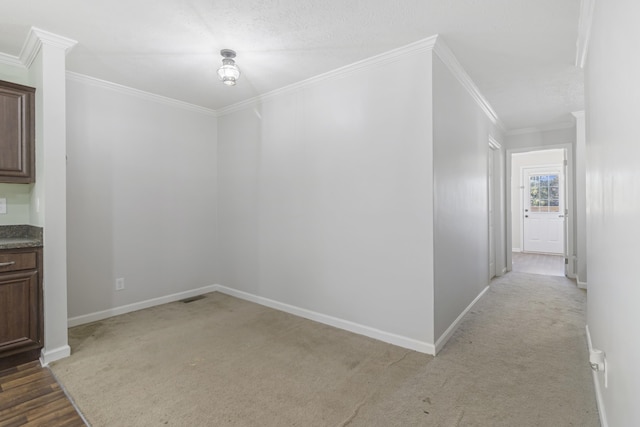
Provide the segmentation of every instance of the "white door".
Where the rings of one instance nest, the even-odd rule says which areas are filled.
[[[524,252],[537,252],[555,254],[564,254],[564,181],[562,164],[556,167],[536,168],[523,168],[524,191],[523,198],[523,226],[524,230],[523,248]]]

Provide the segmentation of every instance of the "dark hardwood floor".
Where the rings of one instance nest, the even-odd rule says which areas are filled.
[[[58,383],[48,368],[41,368],[40,363],[36,361],[15,367],[0,371],[0,427],[29,426],[73,427],[86,425],[71,403]]]

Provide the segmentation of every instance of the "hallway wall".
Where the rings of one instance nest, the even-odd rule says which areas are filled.
[[[439,56],[434,55],[433,67],[434,163],[434,216],[435,294],[434,308],[436,341],[441,338],[456,319],[481,293],[488,286],[489,268],[488,212],[488,169],[489,135],[501,140],[502,136],[494,127],[485,113]],[[462,261],[465,268],[459,268]]]
[[[638,326],[640,322],[640,289],[637,276],[638,255],[640,251],[640,148],[638,141],[638,112],[640,108],[640,86],[637,81],[640,74],[640,56],[636,55],[640,31],[637,20],[640,15],[640,2],[633,0],[609,0],[595,2],[595,10],[586,70],[587,157],[588,215],[587,221],[588,291],[588,325],[594,347],[605,352],[608,365],[608,387],[604,387],[604,374],[597,374],[597,386],[606,410],[605,426],[640,426],[640,406],[637,401],[640,394],[640,339]]]

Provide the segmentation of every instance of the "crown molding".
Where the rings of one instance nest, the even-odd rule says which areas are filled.
[[[43,44],[65,50],[65,54],[69,52],[77,43],[77,41],[42,30],[32,26],[20,53],[19,58],[22,63],[26,68],[30,68],[40,50]]]
[[[576,44],[577,51],[575,64],[577,67],[584,68],[588,52],[595,4],[595,0],[581,0],[580,13],[578,28],[578,36]]]
[[[491,135],[488,136],[489,144],[490,148],[494,150],[500,150],[502,149],[502,145]]]
[[[431,51],[435,52],[470,94],[491,121],[500,131],[505,132],[506,128],[484,96],[480,92],[475,84],[463,68],[453,53],[438,34],[430,37],[378,55],[350,64],[328,72],[240,102],[218,110],[218,116],[222,116],[258,105],[274,97],[295,91],[324,81],[336,79],[363,69],[373,68],[386,63],[393,62],[404,56]]]
[[[498,127],[502,132],[506,132],[506,127],[500,119],[497,114],[475,84],[471,78],[464,69],[448,46],[443,41],[439,36],[435,45],[434,51],[473,98],[494,125]]]
[[[10,55],[3,53],[0,52],[0,64],[3,64],[15,67],[21,68],[25,68],[24,64],[21,62],[19,57]]]
[[[439,35],[435,35],[428,38],[420,40],[396,49],[379,54],[327,72],[301,81],[231,105],[217,110],[219,116],[223,116],[229,114],[254,106],[258,105],[272,98],[299,90],[323,82],[338,79],[361,70],[374,68],[384,64],[393,62],[405,56],[419,53],[432,51]]]
[[[171,98],[136,89],[115,83],[73,72],[67,70],[66,75],[67,80],[74,81],[132,96],[149,101],[171,106],[216,117],[217,117],[217,111]]]

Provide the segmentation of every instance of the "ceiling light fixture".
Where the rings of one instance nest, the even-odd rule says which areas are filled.
[[[232,86],[236,85],[236,82],[240,75],[240,70],[235,63],[234,59],[232,59],[236,57],[236,52],[232,50],[228,49],[223,49],[219,52],[223,56],[222,63],[223,64],[217,71],[218,75],[220,79],[224,84],[228,86]]]

